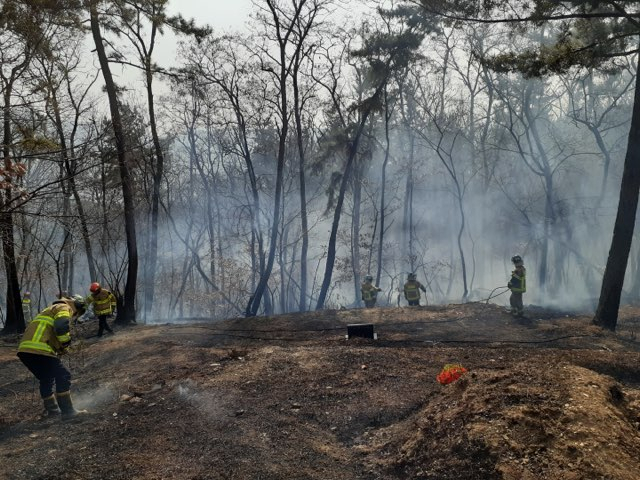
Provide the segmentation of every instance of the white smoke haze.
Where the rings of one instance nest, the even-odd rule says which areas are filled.
[[[240,408],[237,402],[232,402],[228,395],[211,389],[203,389],[191,380],[188,379],[177,386],[176,390],[179,396],[193,406],[197,410],[199,415],[205,416],[209,422],[214,421],[217,423],[226,423],[229,418]]]
[[[428,288],[423,306],[484,300],[507,306],[509,293],[499,294],[510,278],[512,255],[521,254],[528,272],[524,304],[564,310],[593,311],[598,297],[615,219],[631,111],[635,59],[618,59],[618,69],[607,73],[576,71],[537,80],[485,70],[470,52],[489,54],[511,46],[495,27],[477,26],[427,36],[420,52],[424,56],[387,84],[387,107],[373,113],[361,139],[344,202],[337,238],[337,254],[325,308],[360,307],[360,282],[369,273],[381,288],[378,306],[406,305],[400,291],[409,271]],[[166,169],[161,189],[157,265],[154,279],[150,276],[150,137],[144,96],[127,94],[125,117],[133,145],[131,155],[136,188],[139,266],[136,303],[139,322],[153,323],[212,320],[242,316],[254,292],[271,244],[280,122],[277,89],[272,82],[276,64],[255,65],[256,52],[273,46],[268,37],[243,37],[180,44],[178,65],[194,70],[194,81],[166,84],[170,93],[157,98]],[[60,215],[62,200],[29,203],[19,221],[21,284],[34,293],[34,310],[44,307],[64,283],[75,293],[87,294],[89,282],[96,280],[122,295],[126,276],[127,259],[120,190],[111,143],[106,139],[85,161],[88,170],[78,176],[99,278],[90,278],[77,214]],[[324,275],[332,220],[348,150],[348,138],[359,117],[354,106],[368,90],[358,83],[366,63],[350,57],[338,57],[347,45],[362,43],[357,29],[341,37],[329,27],[334,18],[322,30],[311,29],[308,41],[327,48],[315,52],[313,71],[310,62],[301,64],[300,88],[306,99],[301,117],[309,243],[305,310],[314,310]],[[258,314],[296,312],[300,309],[302,237],[300,157],[292,116],[285,151],[281,208],[273,267]],[[636,241],[632,248],[622,302],[640,299],[639,250]],[[54,166],[35,158],[24,181],[36,186],[57,174]],[[335,72],[347,128],[340,124],[333,100],[317,77],[328,78]],[[548,37],[508,39],[523,46],[540,41],[549,42]],[[381,203],[384,185],[384,237],[380,248]],[[342,66],[332,73],[324,52]],[[234,102],[220,85],[232,81]],[[146,300],[153,285],[153,302]],[[254,186],[260,207],[255,208]]]
[[[96,387],[95,389],[79,391],[74,389],[72,393],[72,400],[76,409],[99,410],[102,406],[116,402],[118,398],[118,393],[116,388],[110,384],[106,384]]]

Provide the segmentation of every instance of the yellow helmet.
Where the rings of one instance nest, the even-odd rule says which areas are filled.
[[[77,294],[76,294],[71,297],[74,303],[74,306],[78,315],[81,315],[86,312],[86,300],[81,295]]]

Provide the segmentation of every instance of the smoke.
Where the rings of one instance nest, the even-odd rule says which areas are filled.
[[[177,392],[179,396],[193,406],[201,415],[205,415],[209,420],[221,423],[226,423],[225,418],[230,418],[235,413],[233,407],[237,408],[237,402],[235,402],[224,393],[213,389],[200,390],[197,384],[190,380],[187,380],[177,386]]]
[[[450,31],[451,36],[431,35],[425,44],[424,57],[388,87],[389,138],[387,143],[384,115],[377,111],[359,145],[360,149],[343,208],[338,235],[336,261],[325,307],[356,306],[361,277],[370,272],[381,289],[378,305],[394,305],[408,273],[413,271],[428,290],[422,304],[441,304],[488,300],[495,288],[508,284],[512,254],[522,255],[528,272],[524,304],[566,309],[594,309],[611,240],[633,96],[629,90],[635,66],[620,74],[579,73],[534,80],[486,70],[476,59],[503,47],[494,29],[477,27],[471,32],[462,28]],[[269,105],[279,103],[253,90],[264,81],[265,70],[246,68],[239,68],[238,99],[246,111],[235,112],[213,85],[192,91],[186,85],[173,85],[175,93],[164,99],[162,117],[166,124],[166,166],[163,193],[168,208],[160,214],[156,271],[149,271],[150,219],[145,203],[141,201],[137,221],[139,265],[136,305],[139,318],[149,323],[189,318],[222,319],[242,315],[265,265],[274,213],[273,195],[279,142]],[[273,270],[262,302],[275,314],[299,310],[303,228],[307,229],[310,241],[306,271],[306,309],[314,306],[325,271],[332,216],[327,194],[344,173],[344,153],[337,149],[328,156],[321,143],[342,145],[349,132],[335,132],[329,106],[318,85],[305,85],[308,108],[303,113],[305,128],[305,163],[307,227],[302,226],[298,147],[293,136],[288,137],[279,228]],[[99,271],[123,287],[126,258],[118,188],[104,197],[88,188],[87,203],[91,231],[102,232],[100,247],[95,249]],[[215,72],[231,56],[241,63],[246,48],[229,39],[205,53],[206,45],[198,45],[194,63]],[[40,309],[58,288],[55,273],[32,261],[29,286],[42,285],[34,302]],[[634,244],[624,298],[639,298],[640,280],[634,285],[640,256]],[[360,90],[346,64],[340,78],[347,105],[357,101]],[[82,268],[82,247],[76,238],[75,286],[93,281]],[[236,112],[247,118],[247,153],[236,135]],[[22,229],[49,235],[48,216],[34,215],[38,223]],[[109,227],[102,228],[101,204],[111,205]],[[508,292],[489,300],[507,306]],[[181,56],[188,66],[190,56],[187,44]],[[30,251],[26,235],[20,251]],[[208,402],[192,391],[194,402]],[[137,179],[148,173],[135,170]]]
[[[79,409],[85,409],[90,411],[94,410],[98,410],[104,405],[116,402],[118,397],[117,390],[110,384],[106,384],[100,386],[93,390],[73,392],[73,398],[74,406]]]

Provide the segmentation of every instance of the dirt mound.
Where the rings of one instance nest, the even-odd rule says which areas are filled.
[[[71,422],[39,419],[40,403],[32,377],[16,358],[11,339],[3,339],[0,349],[0,479],[395,479],[640,479],[640,345],[636,340],[640,309],[623,308],[617,334],[604,332],[590,325],[590,316],[530,309],[527,318],[513,318],[495,305],[471,304],[431,307],[325,311],[268,318],[237,319],[214,323],[130,327],[103,339],[84,338],[77,342],[76,352],[66,360],[73,372],[75,405],[89,409],[89,413]],[[435,379],[444,364],[461,362],[469,372],[452,384],[440,385]],[[379,339],[345,338],[348,324],[372,323]]]

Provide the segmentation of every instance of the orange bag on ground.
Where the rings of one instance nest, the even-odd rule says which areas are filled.
[[[441,384],[445,385],[453,382],[458,379],[468,371],[462,365],[458,364],[446,364],[440,373],[436,377],[437,381]]]

